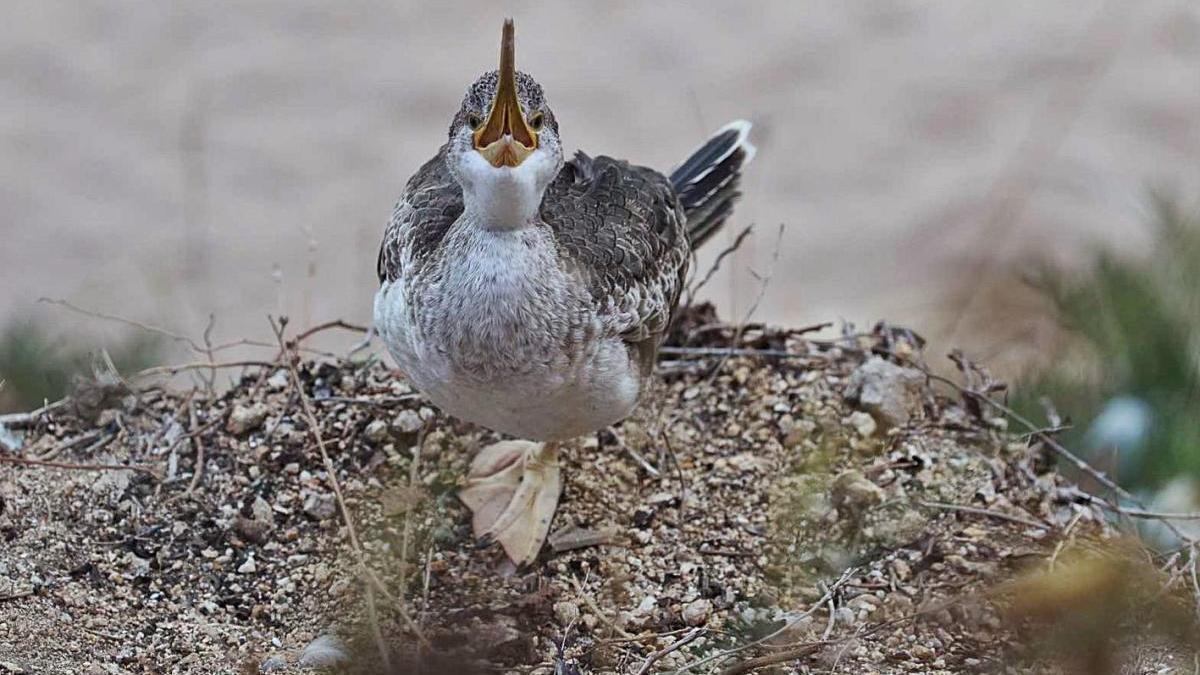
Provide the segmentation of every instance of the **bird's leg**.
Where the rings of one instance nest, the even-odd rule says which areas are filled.
[[[473,511],[473,529],[476,536],[499,541],[510,559],[517,565],[528,564],[536,558],[546,538],[561,492],[561,483],[557,444],[522,441],[504,441],[483,448],[473,461],[465,486],[459,493],[459,498]]]

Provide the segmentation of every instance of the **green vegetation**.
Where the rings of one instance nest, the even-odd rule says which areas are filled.
[[[1034,282],[1052,302],[1061,323],[1071,336],[1070,349],[1056,365],[1021,384],[1016,405],[1039,418],[1044,416],[1039,400],[1048,396],[1063,416],[1072,418],[1075,426],[1064,439],[1101,462],[1118,448],[1119,459],[1108,467],[1116,471],[1120,482],[1140,488],[1155,488],[1176,475],[1200,476],[1200,212],[1185,209],[1167,199],[1154,199],[1156,238],[1153,250],[1143,259],[1124,259],[1102,250],[1087,271],[1073,275],[1049,268],[1041,270]]]
[[[33,320],[13,322],[0,333],[0,413],[34,408],[46,401],[55,401],[66,394],[76,376],[90,374],[96,350],[80,347],[78,341],[55,335]],[[127,372],[151,365],[159,361],[162,350],[161,340],[153,336],[141,335],[127,338],[115,344],[104,346],[119,372]]]

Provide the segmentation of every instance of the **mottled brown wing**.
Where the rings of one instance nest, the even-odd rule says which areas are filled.
[[[634,347],[645,372],[652,368],[657,349],[666,332],[681,293],[689,261],[689,250],[685,232],[685,218],[674,190],[667,178],[654,170],[603,156],[592,158],[579,152],[563,169],[547,191],[541,207],[541,217],[554,231],[562,254],[586,282],[604,322]]]
[[[445,147],[427,162],[411,177],[395,207],[381,243],[377,261],[377,272],[381,283],[396,280],[402,273],[403,253],[407,247],[412,264],[419,265],[439,245],[449,229],[463,211],[462,190],[450,173],[445,161]]]

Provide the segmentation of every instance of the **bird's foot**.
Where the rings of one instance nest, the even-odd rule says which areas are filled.
[[[543,444],[526,441],[503,441],[483,448],[474,459],[464,488],[460,490],[459,497],[473,513],[473,528],[475,536],[499,542],[510,559],[519,566],[533,562],[544,543],[561,493],[561,481],[557,446],[552,443]]]

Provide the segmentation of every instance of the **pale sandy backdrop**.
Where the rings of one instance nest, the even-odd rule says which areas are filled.
[[[736,222],[758,224],[758,234],[707,290],[729,316],[741,316],[758,291],[749,269],[769,270],[777,225],[785,225],[778,261],[757,317],[780,322],[887,317],[991,353],[1032,339],[1014,320],[995,318],[986,288],[1031,251],[1077,261],[1094,241],[1114,242],[1135,252],[1145,241],[1146,189],[1157,186],[1192,198],[1200,193],[1200,10],[1193,0],[1082,2],[693,2],[417,3],[395,0],[60,2],[4,0],[0,42],[0,321],[37,311],[67,332],[79,326],[34,300],[47,295],[197,334],[213,312],[222,337],[265,333],[263,314],[283,311],[303,323],[332,317],[368,321],[378,236],[401,184],[440,144],[466,85],[495,62],[501,17],[517,18],[518,66],[543,82],[567,145],[668,169],[708,132],[736,116],[753,120],[760,152],[747,177]]]

